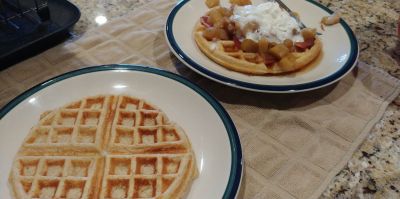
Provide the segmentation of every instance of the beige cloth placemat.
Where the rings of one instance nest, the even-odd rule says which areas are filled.
[[[337,84],[317,91],[283,95],[255,93],[232,88],[213,82],[194,73],[177,60],[168,48],[163,32],[167,15],[176,1],[163,0],[152,2],[133,14],[113,21],[97,29],[90,31],[78,40],[60,45],[37,56],[3,71],[0,80],[18,89],[25,89],[52,76],[85,66],[116,63],[142,64],[160,67],[180,74],[194,81],[214,95],[225,107],[233,119],[240,135],[245,159],[245,174],[242,185],[242,198],[302,199],[319,197],[331,180],[343,167],[374,125],[381,117],[389,102],[399,94],[399,81],[369,66],[362,64]],[[2,94],[8,96],[12,90]]]

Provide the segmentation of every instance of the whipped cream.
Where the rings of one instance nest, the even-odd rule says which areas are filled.
[[[303,41],[302,35],[298,34],[293,35],[293,29],[296,29],[298,33],[300,32],[300,26],[296,19],[292,17],[284,10],[279,7],[279,4],[273,1],[268,2],[257,5],[235,6],[233,11],[233,15],[231,16],[231,20],[236,21],[242,29],[248,22],[256,22],[260,27],[254,32],[247,32],[245,36],[247,39],[251,39],[257,41],[263,37],[266,37],[269,41],[274,42],[282,43],[286,39],[290,39],[295,42],[299,42]]]

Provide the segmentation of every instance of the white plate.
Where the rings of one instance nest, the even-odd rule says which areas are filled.
[[[69,102],[93,95],[104,94],[127,94],[146,99],[159,107],[167,114],[170,119],[180,125],[188,135],[197,158],[197,165],[199,169],[199,176],[194,182],[187,199],[222,198],[233,198],[237,193],[240,183],[242,172],[242,156],[239,138],[234,125],[229,116],[220,104],[206,92],[187,80],[175,74],[154,68],[123,65],[113,65],[111,66],[101,66],[86,68],[68,73],[49,80],[29,90],[16,98],[0,110],[0,198],[4,199],[11,198],[7,180],[13,159],[21,143],[31,128],[38,120],[41,113],[61,106]]]
[[[203,54],[198,48],[192,37],[192,31],[199,18],[205,14],[208,9],[203,0],[183,0],[176,5],[169,15],[167,21],[165,32],[167,40],[171,49],[178,58],[189,67],[200,74],[208,78],[227,85],[244,89],[262,92],[297,92],[315,89],[334,83],[340,79],[354,67],[358,58],[358,44],[353,32],[345,22],[341,20],[340,24],[328,27],[323,31],[319,29],[322,17],[330,15],[332,11],[318,3],[311,0],[282,0],[292,10],[298,12],[302,21],[306,26],[318,28],[318,31],[322,33],[321,38],[323,45],[323,53],[319,63],[300,72],[286,75],[276,76],[252,76],[228,70],[215,63]],[[258,4],[266,0],[253,0],[253,4]],[[222,4],[227,6],[227,0],[221,0]]]

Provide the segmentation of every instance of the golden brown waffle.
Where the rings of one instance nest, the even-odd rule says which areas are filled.
[[[316,38],[314,45],[309,49],[303,52],[299,52],[293,53],[296,58],[295,63],[292,67],[281,67],[276,63],[271,66],[265,66],[263,58],[259,53],[253,53],[243,52],[242,50],[235,48],[235,44],[233,40],[220,40],[210,41],[203,37],[203,33],[206,28],[199,22],[195,27],[193,33],[194,40],[201,51],[208,57],[215,62],[231,70],[243,73],[255,75],[278,74],[286,73],[296,71],[306,66],[316,59],[322,49],[322,44],[320,40]]]
[[[38,124],[33,127],[21,147],[17,155],[10,173],[9,181],[16,198],[118,198],[122,196],[129,198],[181,198],[190,186],[192,181],[197,177],[197,169],[194,155],[190,142],[182,129],[177,125],[169,121],[166,115],[159,109],[153,105],[143,100],[128,96],[102,95],[88,98],[71,103],[56,110],[43,113]]]

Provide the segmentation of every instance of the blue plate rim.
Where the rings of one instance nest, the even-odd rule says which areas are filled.
[[[329,85],[339,80],[350,71],[356,65],[359,54],[359,49],[358,42],[354,33],[347,23],[341,18],[340,23],[346,32],[350,41],[350,54],[346,63],[338,70],[334,73],[321,79],[301,84],[287,85],[267,85],[251,83],[237,80],[213,72],[198,64],[193,60],[181,49],[177,43],[173,33],[173,23],[176,15],[181,8],[192,0],[181,0],[171,11],[168,16],[165,28],[165,34],[170,47],[178,58],[197,72],[209,78],[221,83],[232,86],[249,90],[265,92],[279,92],[283,93],[288,92],[298,92],[316,89],[325,86]],[[318,2],[311,0],[305,0],[308,2],[324,10],[330,15],[334,12]]]
[[[243,171],[243,161],[242,150],[238,133],[234,124],[229,115],[223,107],[212,95],[189,80],[174,73],[157,68],[148,66],[140,65],[116,64],[111,64],[109,65],[103,65],[88,67],[68,72],[52,78],[36,85],[13,99],[2,108],[0,110],[0,120],[19,104],[26,99],[39,91],[49,86],[66,79],[73,77],[90,73],[104,71],[123,70],[145,72],[162,76],[176,81],[190,88],[206,100],[213,108],[221,119],[228,134],[231,150],[231,170],[229,176],[229,178],[223,197],[225,199],[235,198],[239,190]]]

